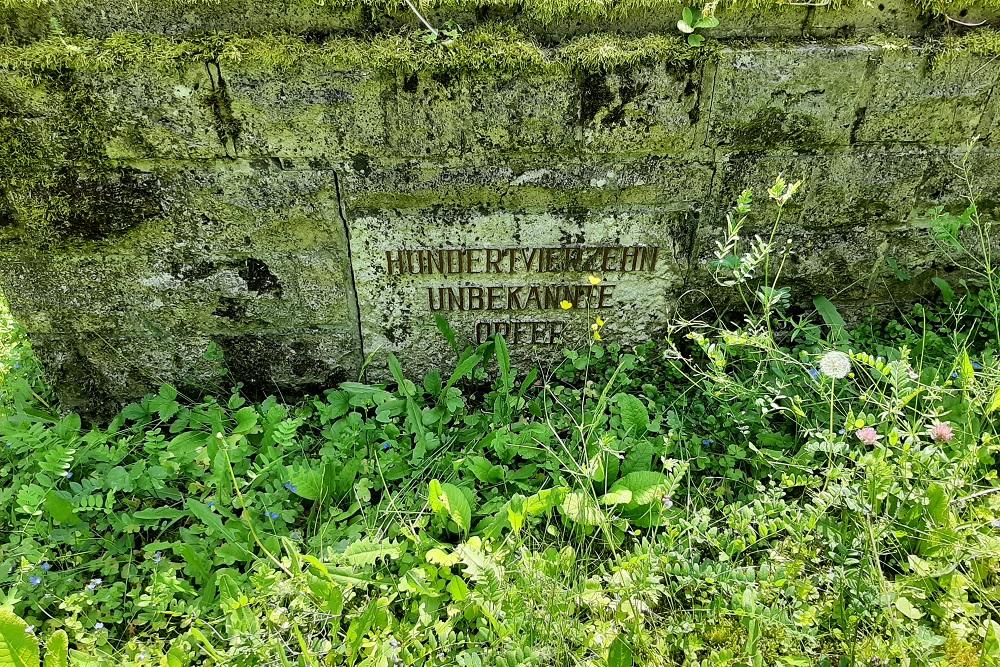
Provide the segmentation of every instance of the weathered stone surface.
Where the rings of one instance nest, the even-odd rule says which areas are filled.
[[[709,267],[729,207],[744,188],[753,188],[755,206],[743,238],[775,236],[783,279],[798,307],[820,294],[857,307],[927,294],[933,275],[952,275],[959,263],[929,228],[928,209],[963,210],[969,186],[957,168],[965,141],[978,132],[983,143],[966,164],[983,216],[1000,216],[1000,157],[997,152],[998,71],[982,47],[938,53],[894,39],[808,42],[799,35],[867,34],[889,21],[907,33],[913,16],[894,0],[845,15],[792,6],[776,17],[756,16],[758,36],[786,34],[788,42],[707,46],[694,60],[676,38],[613,36],[566,45],[519,42],[520,65],[493,69],[497,41],[423,47],[390,38],[308,41],[279,38],[184,42],[177,59],[143,59],[89,42],[70,45],[104,61],[90,62],[50,41],[58,64],[7,68],[0,82],[0,285],[71,406],[99,399],[126,400],[165,380],[195,390],[228,376],[258,389],[305,390],[357,376],[364,354],[395,350],[411,373],[439,367],[451,358],[434,316],[443,316],[463,340],[477,342],[503,332],[521,362],[558,362],[561,347],[586,344],[599,317],[603,339],[627,344],[653,336],[673,309],[740,304],[713,281]],[[804,185],[774,223],[777,208],[766,192],[778,174]],[[586,31],[587,21],[561,18],[538,30]],[[181,23],[173,6],[158,31]],[[17,49],[0,55],[16,63]],[[385,371],[376,361],[370,379]]]
[[[562,346],[585,342],[597,317],[607,322],[605,334],[626,341],[638,341],[664,319],[684,281],[697,201],[708,192],[711,172],[708,168],[660,160],[641,160],[614,164],[569,162],[550,168],[440,171],[424,175],[433,182],[451,181],[454,194],[448,203],[428,205],[418,198],[394,211],[384,208],[362,190],[368,184],[376,191],[386,189],[386,182],[398,177],[402,191],[414,180],[411,171],[391,171],[348,178],[359,193],[346,195],[355,279],[362,308],[362,333],[367,353],[381,348],[403,353],[411,370],[422,371],[439,365],[443,339],[436,325],[436,316],[443,317],[465,342],[480,343],[499,330],[514,345],[518,359],[554,358]],[[664,192],[664,184],[680,179],[689,186],[684,191]],[[651,186],[661,194],[639,205],[629,198],[648,193]]]
[[[871,96],[861,109],[853,136],[857,142],[962,144],[976,134],[997,79],[998,68],[986,58],[970,57],[934,63],[932,53],[926,50],[905,48],[895,49],[882,50],[874,72]]]
[[[581,87],[582,96],[580,109],[585,151],[601,153],[619,153],[632,151],[646,153],[678,153],[692,146],[695,138],[695,124],[699,118],[697,109],[701,87],[701,70],[693,65],[690,70],[685,70],[662,65],[620,70],[605,74],[592,74],[584,78]]]
[[[906,0],[862,0],[853,4],[849,11],[841,11],[829,7],[817,7],[810,17],[804,30],[807,34],[817,37],[830,37],[845,38],[874,35],[914,35],[922,32],[930,19],[927,15],[921,13],[915,4]]]
[[[714,145],[746,148],[797,147],[806,148],[849,144],[866,68],[875,48],[858,44],[841,46],[815,45],[784,48],[726,49],[721,56],[715,76],[711,104],[709,138]]]

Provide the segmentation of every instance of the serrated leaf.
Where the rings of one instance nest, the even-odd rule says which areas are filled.
[[[440,566],[449,568],[461,561],[460,556],[454,553],[450,554],[438,548],[431,548],[425,555],[425,560],[429,563]]]
[[[345,549],[344,556],[351,565],[359,567],[374,565],[381,558],[393,560],[399,557],[399,548],[397,544],[373,541],[367,538],[362,539],[352,543]]]

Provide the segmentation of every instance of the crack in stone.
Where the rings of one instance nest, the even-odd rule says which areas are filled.
[[[366,350],[360,311],[360,305],[355,273],[355,260],[350,229],[346,215],[341,180],[340,171],[333,171],[339,218],[343,226],[346,242],[347,264],[347,274],[349,279],[351,299],[350,307],[351,313],[357,323],[357,338],[362,361]],[[363,364],[359,364],[359,372],[364,373]]]

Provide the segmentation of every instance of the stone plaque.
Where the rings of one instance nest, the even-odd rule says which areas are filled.
[[[603,340],[628,344],[648,339],[681,291],[686,260],[680,258],[674,238],[682,212],[601,210],[568,215],[564,212],[523,212],[455,211],[374,213],[356,218],[351,224],[355,271],[366,355],[382,348],[397,352],[409,372],[421,372],[451,363],[447,343],[436,322],[442,317],[465,343],[484,343],[500,332],[508,342],[516,359],[548,366],[562,358],[562,348],[586,346],[597,330]]]

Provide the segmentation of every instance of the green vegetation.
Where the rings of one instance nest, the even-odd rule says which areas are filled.
[[[623,19],[633,15],[663,12],[673,15],[690,4],[681,0],[418,0],[414,4],[422,11],[447,11],[472,12],[481,8],[521,12],[533,20],[549,21],[565,18]],[[913,0],[913,4],[925,11],[933,13],[946,13],[970,7],[982,7],[995,8],[1000,6],[996,0]],[[717,4],[725,11],[747,13],[786,9],[796,5],[788,0],[723,0]],[[338,10],[352,10],[358,7],[364,7],[383,12],[394,11],[407,11],[406,4],[397,0],[331,0],[320,7]],[[24,10],[30,10],[48,6],[56,6],[68,0],[0,0],[0,7]],[[199,6],[210,7],[228,4],[226,0],[165,0],[162,4],[169,6]],[[831,10],[854,7],[863,4],[861,0],[834,0],[818,6]]]
[[[988,239],[991,228],[972,205],[958,216],[939,209],[927,221],[929,232],[966,260],[972,283],[938,283],[944,304],[918,307],[888,323],[850,326],[828,299],[816,299],[818,321],[793,316],[779,276],[788,251],[763,238],[742,241],[753,212],[752,194],[744,192],[718,245],[715,278],[754,314],[739,323],[677,321],[664,338],[627,351],[602,337],[605,321],[595,319],[589,344],[546,373],[515,368],[503,338],[463,350],[443,321],[440,325],[455,354],[453,370],[411,381],[393,356],[387,386],[348,382],[300,403],[249,402],[236,387],[229,395],[188,399],[169,386],[128,406],[108,424],[87,425],[53,406],[23,335],[4,315],[0,372],[0,506],[4,508],[0,562],[0,657],[20,651],[22,665],[38,665],[38,653],[59,665],[66,638],[71,665],[678,665],[1000,665],[1000,435],[1000,306]],[[800,185],[778,180],[768,193],[779,216]]]

